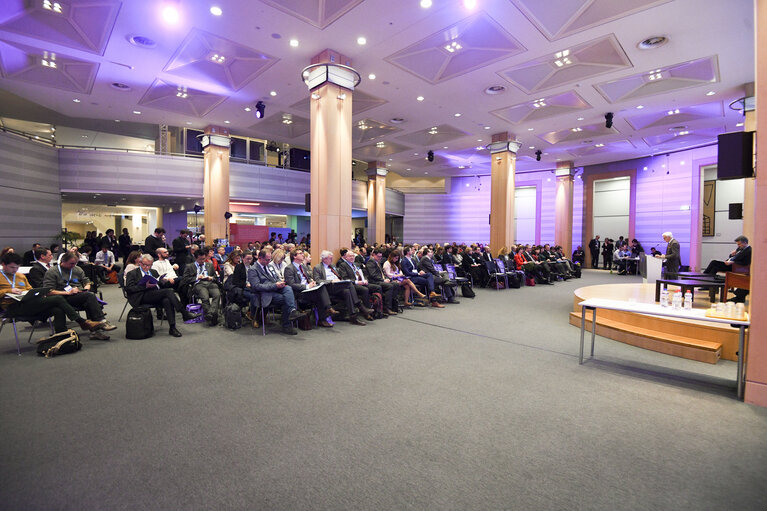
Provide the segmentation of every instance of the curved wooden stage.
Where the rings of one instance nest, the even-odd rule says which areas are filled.
[[[697,321],[655,316],[642,315],[629,312],[615,311],[599,309],[597,313],[597,335],[639,347],[671,355],[714,364],[721,358],[737,362],[738,330],[728,326]],[[575,290],[574,295],[573,310],[570,314],[570,324],[581,327],[581,309],[580,302],[589,298],[603,298],[619,300],[634,300],[638,302],[654,303],[655,284],[609,284],[583,287]],[[706,308],[710,305],[707,293],[696,293],[695,307]],[[586,316],[586,329],[591,332],[591,313]]]

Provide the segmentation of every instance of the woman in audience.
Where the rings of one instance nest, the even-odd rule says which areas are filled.
[[[14,253],[14,251],[13,247],[7,246],[2,249],[2,252],[0,252],[0,259],[8,253]]]
[[[229,255],[226,261],[223,265],[223,282],[225,285],[230,276],[234,273],[235,267],[242,262],[242,256],[241,252],[237,250],[233,250]]]
[[[281,280],[284,279],[284,271],[288,264],[286,260],[286,255],[284,250],[280,248],[275,250],[272,254],[272,258],[269,264],[279,276]]]
[[[129,272],[139,267],[139,261],[138,261],[142,254],[140,251],[132,251],[126,259],[126,265],[123,271],[123,277],[124,281],[123,284],[125,284],[125,278]]]
[[[396,280],[401,284],[405,297],[405,302],[409,308],[411,294],[415,294],[419,301],[428,305],[426,301],[426,295],[420,292],[412,281],[404,276],[401,270],[400,263],[400,254],[398,250],[392,250],[383,266],[383,270],[386,277],[393,281]]]

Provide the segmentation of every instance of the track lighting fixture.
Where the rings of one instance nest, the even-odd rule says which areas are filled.
[[[429,162],[433,162],[434,160],[434,152],[431,150],[429,150],[427,154],[427,159]]]
[[[605,127],[608,129],[612,128],[613,124],[613,120],[614,114],[611,112],[609,112],[605,114],[605,121],[606,119]]]
[[[265,105],[262,101],[258,101],[255,106],[255,110],[256,110],[255,114],[256,118],[260,119],[264,117],[265,115]]]
[[[537,150],[535,153],[536,157],[536,161],[541,161],[542,150]]]

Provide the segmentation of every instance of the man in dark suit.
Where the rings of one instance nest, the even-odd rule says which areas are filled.
[[[368,309],[372,309],[372,305],[370,301],[370,293],[377,293],[383,297],[382,290],[380,286],[368,282],[364,275],[362,269],[355,264],[356,260],[355,254],[350,250],[346,248],[340,248],[341,257],[337,263],[336,268],[342,279],[354,282],[355,291],[362,302]],[[372,316],[365,319],[373,320]]]
[[[403,249],[403,256],[401,264],[401,269],[404,275],[416,285],[421,285],[425,287],[432,307],[439,308],[445,308],[438,300],[439,295],[435,292],[434,275],[418,268],[418,263],[412,258],[413,248],[407,244]]]
[[[179,273],[183,273],[186,265],[190,263],[192,259],[190,251],[191,247],[191,243],[188,236],[189,232],[185,229],[181,229],[179,232],[179,236],[172,241],[172,249],[175,256],[174,263],[179,265]]]
[[[312,273],[314,280],[319,283],[324,283],[328,290],[328,294],[337,298],[344,302],[348,315],[348,321],[352,324],[360,326],[366,325],[366,323],[358,318],[356,308],[366,317],[371,316],[373,311],[367,308],[361,301],[358,296],[354,287],[351,283],[338,283],[337,281],[343,280],[335,267],[332,263],[333,253],[324,249],[320,256],[320,263],[315,266]]]
[[[257,261],[248,271],[248,280],[253,291],[257,293],[254,297],[254,306],[268,307],[273,304],[282,307],[282,332],[289,335],[297,335],[296,330],[292,327],[291,322],[300,318],[303,314],[297,310],[293,291],[291,287],[286,284],[269,265],[271,258],[271,252],[260,250],[257,257]]]
[[[738,247],[728,255],[730,256],[724,261],[712,260],[704,271],[704,273],[711,274],[715,274],[719,272],[726,272],[733,271],[733,265],[746,266],[750,266],[751,262],[751,249],[748,238],[741,235],[734,240]]]
[[[420,259],[418,268],[432,275],[433,275],[435,286],[441,286],[444,295],[448,302],[449,303],[456,304],[461,303],[456,300],[454,286],[449,285],[449,280],[441,276],[434,266],[432,260],[433,250],[425,246],[421,253],[422,254]]]
[[[660,254],[655,257],[657,257],[665,260],[666,262],[665,278],[676,278],[678,272],[681,264],[680,249],[679,242],[673,238],[673,234],[670,232],[665,232],[662,236],[667,245],[666,254]]]
[[[596,234],[595,238],[590,241],[588,246],[591,256],[591,260],[593,270],[598,268],[599,255],[600,243],[600,236]]]
[[[23,254],[23,266],[28,266],[35,262],[35,251],[40,248],[40,243],[34,243],[31,250],[28,251]]]
[[[118,245],[119,251],[122,256],[124,260],[124,264],[126,264],[127,256],[130,254],[132,246],[132,241],[129,232],[127,228],[123,228],[122,233],[118,238]],[[114,254],[117,256],[117,253]]]
[[[165,229],[161,227],[157,227],[154,231],[154,234],[147,236],[144,243],[144,252],[148,254],[155,254],[157,249],[166,246],[166,242],[162,239],[165,233]]]
[[[215,279],[215,272],[212,263],[206,262],[207,252],[201,249],[195,253],[196,260],[194,264],[187,265],[182,278],[181,286],[192,285],[193,293],[202,300],[202,306],[206,319],[212,327],[218,323],[218,316],[220,300],[220,291],[217,283]]]
[[[27,276],[27,278],[32,288],[37,288],[42,287],[45,275],[51,267],[52,254],[50,250],[39,248],[34,253],[36,261],[32,265]]]
[[[477,254],[479,250],[474,244],[465,250],[462,260],[461,266],[467,276],[470,276],[473,282],[478,286],[482,287],[487,284],[488,280],[487,276],[487,272],[483,264]]]
[[[287,266],[284,270],[284,278],[287,285],[291,287],[298,302],[311,303],[317,307],[320,319],[319,325],[323,327],[332,327],[333,325],[328,322],[326,318],[339,313],[331,307],[331,303],[326,286],[320,286],[312,278],[312,270],[305,264],[304,259],[305,255],[303,249],[294,249],[291,253],[292,263]]]
[[[149,254],[143,254],[139,261],[139,267],[132,270],[126,276],[125,290],[128,296],[128,301],[133,308],[142,305],[148,305],[153,306],[162,305],[169,325],[169,335],[176,337],[183,336],[176,327],[175,321],[176,313],[181,312],[184,321],[196,318],[201,314],[190,314],[182,305],[168,282],[162,279],[157,271],[152,269],[153,259]],[[146,282],[142,284],[140,282],[147,274],[159,280],[158,284]]]
[[[398,314],[393,309],[393,307],[398,308],[397,300],[399,292],[399,283],[386,278],[381,265],[381,261],[383,257],[383,251],[379,248],[375,248],[372,252],[370,257],[366,264],[366,267],[370,283],[380,286],[382,290],[384,306],[384,315],[394,315]]]

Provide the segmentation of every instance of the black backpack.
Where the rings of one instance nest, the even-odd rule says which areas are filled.
[[[473,298],[476,296],[475,293],[472,288],[471,284],[467,283],[463,283],[461,286],[461,293],[463,297],[468,298]]]
[[[82,346],[78,335],[74,330],[70,329],[63,332],[57,333],[52,336],[40,340],[37,344],[37,351],[38,355],[43,356],[47,358],[62,354],[72,353],[80,350]]]
[[[130,309],[126,319],[126,339],[145,339],[153,336],[154,334],[153,318],[151,309],[147,307],[138,307]]]
[[[231,303],[225,307],[224,312],[224,321],[226,329],[235,330],[242,328],[242,313],[240,307],[235,303]]]
[[[520,288],[524,277],[524,272],[515,272],[507,275],[509,283],[509,288]]]

